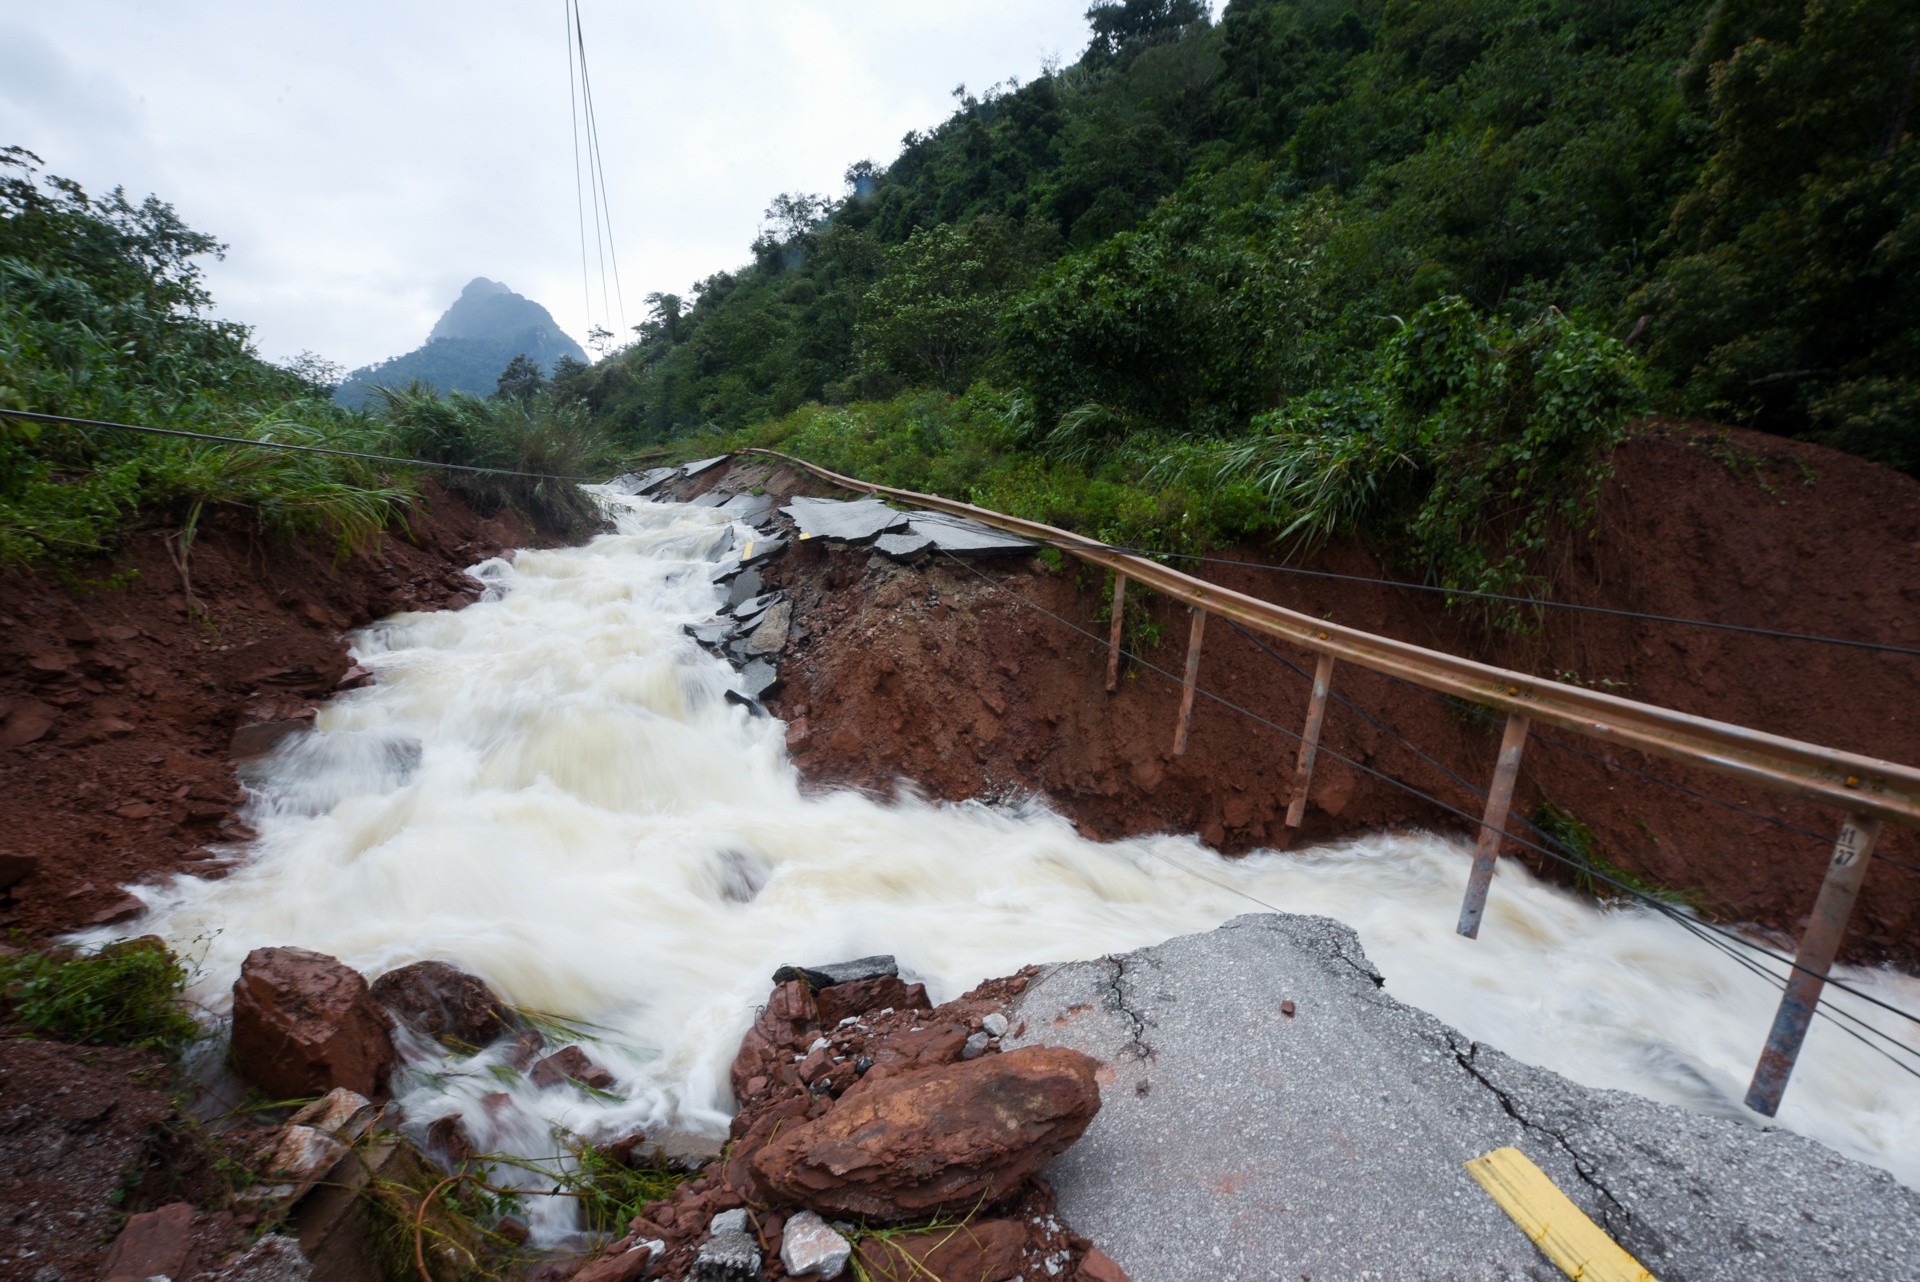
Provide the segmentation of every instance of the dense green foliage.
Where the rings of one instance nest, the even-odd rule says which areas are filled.
[[[4,992],[14,1022],[40,1034],[73,1043],[143,1047],[174,1056],[201,1033],[200,1026],[181,1001],[181,990],[188,977],[187,969],[174,954],[154,940],[136,940],[107,946],[96,953],[71,955],[29,952],[0,959],[0,992]]]
[[[259,360],[243,326],[212,319],[196,261],[222,247],[184,225],[167,204],[151,197],[136,207],[119,190],[96,200],[65,179],[42,179],[29,152],[0,149],[0,408],[517,470],[580,474],[607,467],[612,453],[607,434],[577,407],[553,408],[537,370],[526,371],[494,401],[435,402],[411,392],[382,403],[385,415],[346,411],[331,401],[326,379]],[[343,551],[372,543],[404,515],[415,494],[415,470],[364,460],[222,445],[0,418],[0,565],[105,552],[134,521],[154,519],[178,528],[177,553],[184,562],[194,532],[210,509],[234,509],[269,532],[329,535]],[[573,530],[587,514],[573,488],[451,473],[456,487],[489,509],[511,504],[553,530]]]
[[[1257,521],[1221,530],[1367,528],[1449,584],[1510,583],[1550,529],[1576,524],[1624,422],[1648,408],[1731,421],[1835,444],[1907,470],[1920,469],[1920,161],[1912,129],[1920,8],[1879,0],[1234,0],[1213,20],[1192,0],[1126,0],[1090,8],[1091,44],[1075,64],[969,95],[937,129],[909,135],[891,165],[854,164],[842,199],[790,194],[775,200],[749,264],[698,283],[689,298],[655,294],[652,317],[617,357],[558,380],[631,442],[739,433],[767,421],[799,447],[844,453],[862,436],[870,468],[912,471],[949,447],[955,458],[920,470],[996,487],[1015,473],[1137,489],[1133,506],[1167,506],[1169,482],[1196,493],[1202,475],[1246,477],[1267,500]],[[972,424],[975,409],[934,413],[911,387],[960,393],[972,404],[1019,403],[1022,425],[927,446],[933,423]],[[1438,396],[1421,389],[1464,370],[1469,382]],[[1473,343],[1413,341],[1433,326]]]

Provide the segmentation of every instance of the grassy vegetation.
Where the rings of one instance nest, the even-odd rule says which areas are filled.
[[[1601,900],[1649,899],[1704,912],[1704,893],[1697,890],[1680,891],[1661,886],[1606,859],[1600,852],[1595,834],[1590,826],[1550,800],[1543,800],[1532,819],[1542,836],[1574,862],[1572,875],[1574,887],[1582,893]]]
[[[182,1001],[181,992],[190,975],[187,967],[175,954],[153,939],[116,943],[90,954],[26,952],[14,957],[0,957],[0,983],[14,1023],[38,1034],[67,1043],[148,1048],[174,1059],[203,1033],[201,1026]]]

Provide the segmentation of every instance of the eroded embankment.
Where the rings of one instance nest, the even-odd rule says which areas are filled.
[[[156,526],[133,536],[115,557],[64,577],[45,571],[7,573],[0,613],[0,790],[10,819],[0,843],[0,930],[20,929],[32,940],[132,917],[142,906],[120,888],[219,860],[219,844],[250,835],[233,813],[242,796],[232,761],[270,748],[280,724],[299,725],[350,675],[344,631],[397,611],[455,608],[479,594],[463,569],[531,538],[524,525],[508,516],[482,518],[456,496],[429,485],[428,499],[374,549],[341,558],[323,541],[271,541],[239,520],[209,515],[192,543],[188,569],[193,600],[168,542],[173,530]]]
[[[1028,558],[963,563],[935,555],[910,564],[808,541],[761,572],[795,597],[795,638],[770,706],[796,726],[789,742],[810,781],[889,790],[902,778],[941,800],[1030,792],[1044,795],[1091,837],[1184,829],[1229,852],[1283,844],[1296,739],[1203,697],[1197,702],[1187,753],[1171,753],[1179,685],[1141,664],[1129,664],[1117,693],[1106,693],[1104,647],[1068,624],[1105,636],[1106,581],[1074,561],[1055,572]],[[1663,426],[1635,435],[1619,451],[1593,536],[1569,543],[1556,570],[1556,599],[1626,610],[1908,645],[1920,640],[1920,483],[1838,452],[1734,430]],[[1920,761],[1920,658],[1598,615],[1550,612],[1528,633],[1486,628],[1480,616],[1444,610],[1437,595],[1209,563],[1200,576],[1301,611],[1421,644],[1699,714],[1893,760]],[[1813,902],[1838,816],[1693,769],[1551,731],[1529,743],[1515,810],[1539,821],[1555,812],[1591,829],[1593,854],[1649,882],[1686,894],[1715,915],[1797,934]],[[1500,735],[1497,721],[1374,674],[1341,666],[1330,708],[1305,826],[1295,844],[1392,826],[1467,827],[1458,815],[1339,760],[1336,752],[1476,816]],[[1289,731],[1303,723],[1309,680],[1218,620],[1206,632],[1200,686]],[[1849,961],[1920,961],[1920,872],[1877,860],[1848,934]],[[676,495],[761,487],[775,495],[834,492],[810,476],[744,459],[685,484]],[[1159,639],[1140,646],[1146,662],[1177,672],[1188,636],[1186,611],[1161,598],[1147,605]],[[1393,572],[1371,549],[1343,542],[1294,563],[1306,568],[1377,579]],[[1889,859],[1920,865],[1916,835],[1888,827],[1879,848]],[[1758,813],[1742,813],[1636,775],[1636,770]],[[1246,561],[1279,562],[1275,548],[1245,547],[1225,555]],[[1298,669],[1311,672],[1312,656],[1275,646]]]

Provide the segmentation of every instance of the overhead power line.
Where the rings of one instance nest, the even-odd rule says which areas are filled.
[[[579,0],[563,0],[567,26],[570,116],[576,176],[576,204],[582,260],[583,290],[586,297],[590,328],[602,328],[593,316],[592,275],[588,263],[586,227],[588,203],[592,206],[593,239],[599,267],[601,307],[600,314],[610,328],[617,310],[620,333],[626,332],[627,324],[611,220],[610,200],[586,54]],[[609,291],[609,266],[612,284]]]

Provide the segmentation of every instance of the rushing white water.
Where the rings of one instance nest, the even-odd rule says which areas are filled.
[[[1092,957],[1210,928],[1257,905],[1335,917],[1354,926],[1393,994],[1506,1051],[1579,1080],[1735,1117],[1778,992],[1652,912],[1590,905],[1504,865],[1477,943],[1452,932],[1470,856],[1458,842],[1424,834],[1373,837],[1300,853],[1222,860],[1192,839],[1172,836],[1092,844],[1043,806],[884,804],[850,793],[803,796],[783,748],[783,726],[723,699],[738,678],[680,631],[720,602],[708,572],[732,533],[712,509],[611,499],[619,530],[580,548],[528,552],[478,566],[488,597],[460,612],[400,615],[358,635],[355,653],[379,683],[333,700],[309,734],[268,761],[252,819],[260,832],[249,861],[226,879],[142,890],[156,911],[136,925],[204,958],[195,995],[219,1011],[250,948],[294,944],[335,955],[371,976],[416,960],[442,958],[484,977],[514,1003],[588,1025],[590,1052],[618,1076],[617,1100],[565,1088],[538,1092],[485,1055],[415,1074],[401,1099],[416,1124],[457,1109],[484,1149],[549,1154],[554,1126],[592,1135],[635,1126],[723,1127],[730,1058],[777,965],[891,952],[941,1000],[1026,963]],[[1779,1121],[1920,1187],[1920,1082],[1822,1021],[1810,1034]],[[1850,979],[1905,1009],[1920,1009],[1920,980],[1875,970]],[[1875,1025],[1920,1045],[1914,1026],[1880,1015]]]

